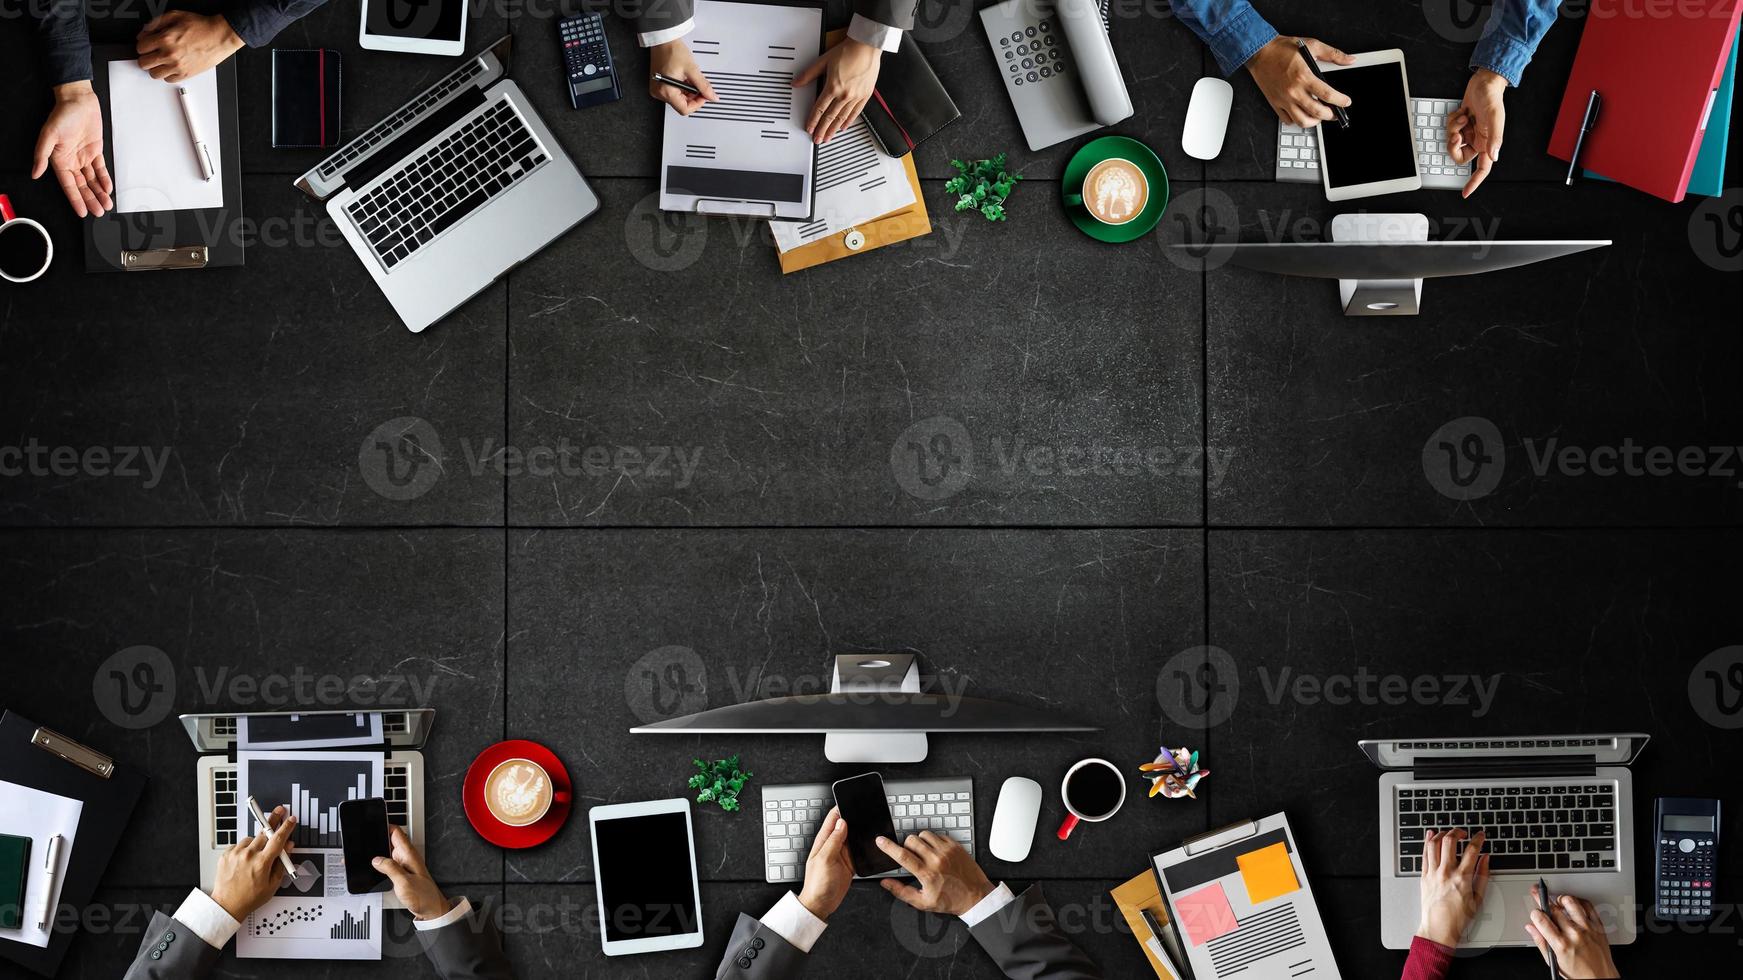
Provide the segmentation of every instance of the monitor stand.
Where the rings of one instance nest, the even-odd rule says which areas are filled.
[[[1419,314],[1423,279],[1339,279],[1340,300],[1346,316],[1384,316],[1415,315]],[[1379,243],[1412,241],[1425,243],[1428,239],[1428,220],[1424,214],[1388,213],[1362,213],[1335,215],[1330,228],[1333,242]]]
[[[836,656],[830,693],[847,694],[858,692],[893,691],[908,693],[920,693],[918,661],[915,654],[878,653]],[[845,731],[825,733],[825,756],[832,763],[919,763],[928,755],[928,736],[923,732],[886,731]]]

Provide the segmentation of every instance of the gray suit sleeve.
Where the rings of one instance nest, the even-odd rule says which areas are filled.
[[[183,924],[160,911],[154,913],[136,957],[125,974],[125,980],[190,980],[208,975],[214,968],[222,951],[211,946]]]
[[[692,18],[693,6],[691,0],[640,0],[632,17],[634,28],[638,34],[648,34],[673,28]]]
[[[1102,980],[1102,971],[1059,930],[1053,911],[1044,898],[1038,885],[1033,885],[1009,904],[973,927],[969,932],[1011,980]]]
[[[919,0],[855,0],[855,12],[866,18],[887,26],[905,31],[912,30],[916,22]]]
[[[715,976],[717,980],[787,980],[798,976],[807,956],[776,932],[767,928],[757,919],[740,913]]]
[[[514,974],[503,949],[501,938],[485,910],[475,909],[471,913],[441,928],[417,932],[418,939],[438,975],[445,980],[514,980]]]

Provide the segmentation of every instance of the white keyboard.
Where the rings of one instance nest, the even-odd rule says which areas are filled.
[[[767,784],[762,789],[766,881],[772,883],[801,881],[804,864],[822,819],[835,804],[830,783]],[[896,831],[903,836],[925,830],[954,839],[973,855],[975,841],[972,778],[966,777],[889,779],[884,783]],[[872,877],[898,876],[906,873],[899,870]]]
[[[1459,99],[1412,98],[1414,132],[1423,189],[1461,190],[1471,174],[1471,164],[1458,165],[1448,153],[1444,127],[1445,117],[1460,105]],[[1313,132],[1279,121],[1275,181],[1321,183],[1317,137]]]

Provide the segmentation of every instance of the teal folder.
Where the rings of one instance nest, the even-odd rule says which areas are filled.
[[[0,928],[15,929],[20,926],[25,898],[32,838],[0,834]]]
[[[1716,197],[1723,195],[1727,147],[1738,58],[1739,44],[1743,37],[1734,37],[1732,51],[1715,97],[1707,127],[1687,187],[1687,193]],[[1607,181],[1611,179],[1587,169],[1583,174],[1588,178]]]

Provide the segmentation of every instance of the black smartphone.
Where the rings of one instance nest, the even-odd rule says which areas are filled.
[[[388,878],[372,866],[373,858],[392,855],[385,799],[374,798],[342,801],[338,807],[347,889],[353,895],[389,890],[391,886]]]
[[[835,782],[832,786],[835,802],[848,827],[847,847],[856,876],[862,877],[880,874],[899,869],[900,865],[877,847],[876,840],[879,835],[895,841],[895,829],[882,778],[877,771]]]

